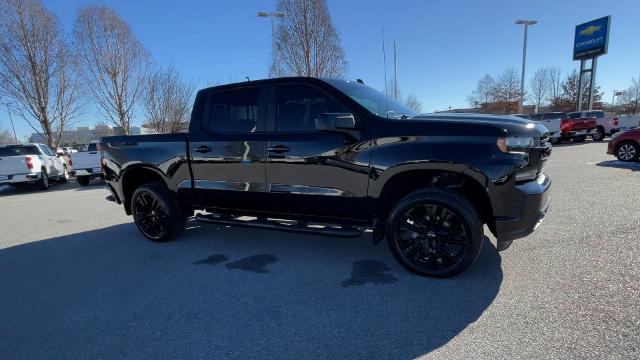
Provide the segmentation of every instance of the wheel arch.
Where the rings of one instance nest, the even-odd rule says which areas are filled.
[[[417,190],[431,187],[449,189],[462,195],[472,203],[482,221],[493,231],[495,227],[491,202],[486,187],[487,181],[485,176],[481,173],[463,165],[455,166],[448,164],[447,168],[437,167],[429,167],[411,166],[399,169],[385,179],[382,185],[374,190],[373,196],[379,199],[378,214],[381,221],[385,221],[394,205],[405,196]]]
[[[122,174],[121,179],[123,200],[122,199],[126,214],[131,216],[131,198],[135,190],[140,186],[148,183],[159,182],[166,185],[166,179],[159,170],[148,166],[134,166],[126,169]]]

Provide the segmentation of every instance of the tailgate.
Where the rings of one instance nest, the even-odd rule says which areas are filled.
[[[26,163],[26,156],[11,156],[9,157],[0,157],[0,180],[2,180],[2,177],[9,175],[22,174],[29,172]]]
[[[100,153],[97,151],[90,152],[80,152],[72,154],[71,157],[73,164],[74,169],[87,169],[100,168]]]

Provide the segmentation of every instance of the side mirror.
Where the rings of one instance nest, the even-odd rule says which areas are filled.
[[[349,135],[358,141],[361,135],[357,129],[355,118],[352,113],[322,113],[315,120],[316,127],[319,131],[340,132]]]

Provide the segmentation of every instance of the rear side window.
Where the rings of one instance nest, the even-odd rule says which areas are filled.
[[[582,117],[582,113],[578,112],[579,113],[569,113],[569,118],[572,119],[578,119]]]
[[[604,118],[604,112],[600,111],[594,111],[587,113],[587,117],[600,118]]]
[[[90,143],[88,146],[87,151],[89,152],[93,152],[98,151],[97,143]]]
[[[278,87],[276,131],[285,132],[312,132],[316,131],[315,120],[321,113],[341,113],[348,112],[334,100],[320,91],[312,87],[301,85],[284,85]]]
[[[217,132],[224,133],[251,133],[264,130],[260,120],[259,108],[260,88],[250,88],[226,92],[212,94],[209,98],[208,107],[205,125],[207,129]]]
[[[19,146],[14,146],[0,147],[0,157],[20,156],[25,155],[39,155],[40,153],[37,147],[32,145],[23,145]]]

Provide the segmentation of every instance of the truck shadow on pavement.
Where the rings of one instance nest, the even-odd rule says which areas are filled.
[[[0,350],[3,358],[238,358],[369,358],[414,358],[432,351],[445,344],[478,319],[496,297],[503,278],[500,255],[486,238],[478,263],[462,274],[452,279],[430,279],[411,274],[396,263],[385,244],[373,245],[368,235],[352,240],[206,225],[191,222],[181,239],[173,242],[158,244],[143,240],[132,223],[23,244],[0,250]]]

